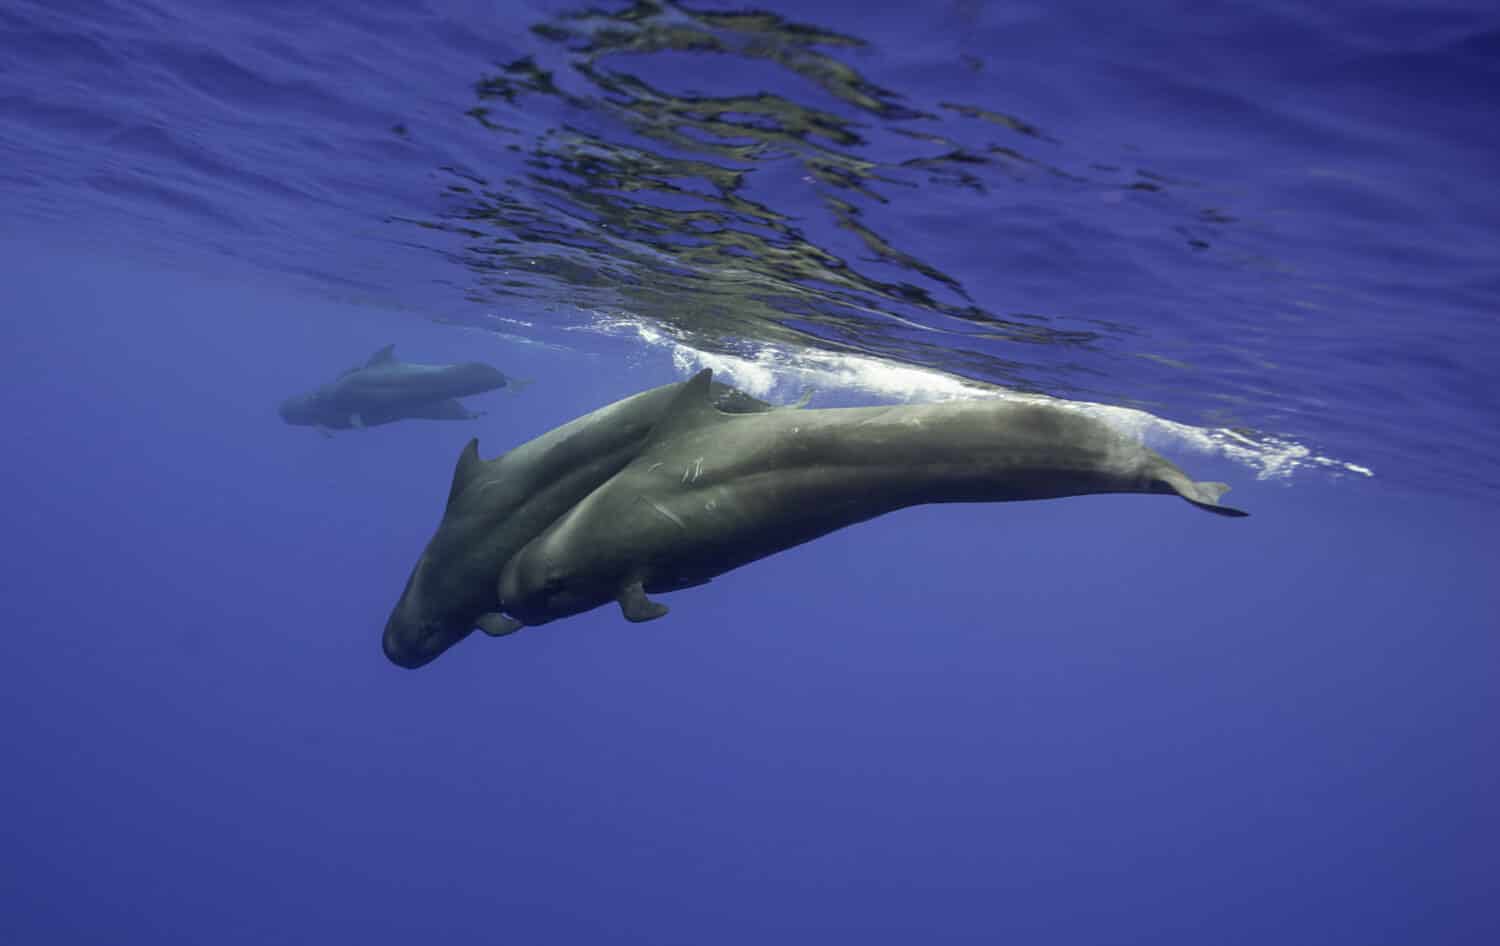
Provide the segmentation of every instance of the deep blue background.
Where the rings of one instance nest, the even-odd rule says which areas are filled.
[[[453,457],[475,431],[487,454],[668,373],[665,365],[599,372],[584,355],[532,355],[456,332],[119,263],[35,255],[15,246],[0,305],[29,317],[8,324],[4,359],[6,659],[0,672],[6,832],[0,922],[7,943],[590,942],[938,941],[1488,943],[1495,932],[1496,821],[1494,509],[1359,485],[1266,486],[1200,457],[1182,458],[1198,474],[1230,477],[1250,520],[1224,521],[1162,497],[1095,497],[1045,503],[910,510],[792,551],[674,598],[668,620],[632,627],[610,609],[499,641],[473,638],[418,673],[387,665],[377,644],[384,617],[440,510]],[[537,386],[480,399],[493,413],[473,425],[400,425],[331,440],[280,425],[275,400],[392,339],[411,358],[483,353]]]
[[[1483,4],[1269,3],[1208,11],[1182,4],[781,5],[788,14],[871,40],[848,58],[922,107],[960,95],[1031,117],[1062,138],[1064,167],[1138,151],[1145,166],[1197,176],[1247,222],[1217,258],[1186,255],[1172,207],[1112,218],[1097,194],[991,192],[1003,220],[966,192],[923,191],[869,215],[997,307],[1124,314],[1149,349],[1194,367],[1175,375],[1127,350],[1103,383],[1164,398],[1167,417],[1195,418],[1211,403],[1376,475],[1259,480],[1252,464],[1163,445],[1196,478],[1228,480],[1251,519],[1227,522],[1167,498],[1122,496],[906,511],[829,537],[671,598],[668,619],[633,627],[610,608],[498,641],[473,638],[417,673],[385,662],[379,631],[440,511],[458,449],[476,433],[486,457],[622,395],[681,376],[665,348],[536,329],[548,348],[425,321],[512,311],[464,303],[465,273],[442,256],[394,247],[386,215],[434,213],[438,164],[509,160],[461,116],[481,68],[544,48],[526,28],[568,4],[15,3],[0,8],[0,666],[0,944],[530,943],[731,944],[858,942],[1489,944],[1500,941],[1500,716],[1493,367],[1496,363],[1496,15]],[[536,385],[473,399],[480,421],[397,425],[329,439],[281,424],[274,406],[392,342],[411,361],[483,359]],[[769,191],[802,201],[796,178],[766,173]],[[533,105],[528,133],[568,117]],[[988,57],[982,76],[954,65],[959,54]],[[414,145],[392,139],[394,120],[410,122]]]

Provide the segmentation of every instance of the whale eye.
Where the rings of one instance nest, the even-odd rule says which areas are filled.
[[[538,587],[538,594],[547,597],[554,595],[565,587],[567,583],[566,576],[558,569],[549,569],[544,575]]]
[[[545,592],[551,592],[565,584],[568,578],[568,574],[561,564],[549,557],[542,563],[540,588]]]

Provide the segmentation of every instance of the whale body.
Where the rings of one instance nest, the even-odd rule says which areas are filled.
[[[441,522],[416,563],[386,625],[382,638],[383,651],[392,662],[407,668],[422,667],[479,628],[494,637],[510,633],[521,625],[500,613],[496,584],[506,560],[630,462],[686,385],[680,381],[638,393],[577,418],[491,460],[480,459],[477,439],[470,440],[459,456]],[[718,407],[731,412],[772,411],[773,406],[727,386],[715,383],[705,394]]]
[[[516,622],[535,626],[616,601],[631,622],[662,617],[668,608],[646,596],[701,584],[743,565],[894,510],[921,504],[1024,501],[1103,493],[1161,494],[1180,497],[1200,509],[1231,518],[1247,514],[1219,503],[1226,484],[1194,481],[1170,461],[1092,416],[1061,405],[993,400],[730,415],[718,410],[707,396],[712,372],[704,371],[683,386],[637,455],[508,559],[499,579],[499,607]]]
[[[474,362],[451,364],[421,364],[398,361],[392,345],[387,345],[331,382],[311,392],[284,400],[277,410],[287,424],[316,427],[325,431],[372,427],[407,419],[465,420],[480,417],[457,399],[507,387],[517,390],[529,383],[510,378],[489,364]]]

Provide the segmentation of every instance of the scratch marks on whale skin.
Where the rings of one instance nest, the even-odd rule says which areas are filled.
[[[504,477],[500,478],[494,478],[487,480],[480,484],[475,492],[476,497],[483,494],[485,491],[494,486],[499,485],[504,481]]]
[[[688,465],[684,470],[681,482],[685,484],[691,482],[696,482],[702,473],[704,457],[698,457],[693,463]]]
[[[642,495],[637,497],[639,501],[649,504],[654,510],[667,519],[675,524],[679,528],[686,531],[687,527],[681,518],[654,500],[647,496]]]

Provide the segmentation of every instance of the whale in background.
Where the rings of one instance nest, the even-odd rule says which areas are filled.
[[[472,412],[457,399],[503,388],[519,391],[531,382],[510,378],[491,365],[475,362],[436,365],[402,362],[395,357],[393,345],[387,345],[331,382],[311,392],[287,399],[279,407],[279,414],[287,424],[316,427],[323,431],[366,428],[409,419],[466,420],[482,416],[480,412]]]

